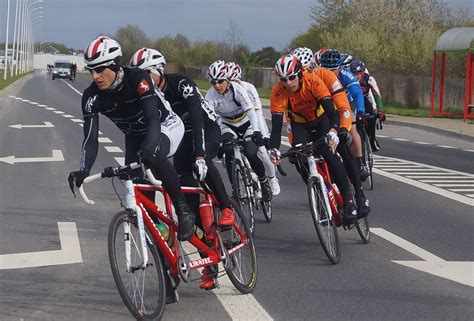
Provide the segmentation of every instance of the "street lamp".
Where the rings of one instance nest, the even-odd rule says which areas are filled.
[[[27,6],[25,13],[25,18],[23,21],[23,32],[24,38],[23,45],[22,58],[20,64],[20,69],[22,73],[29,71],[28,62],[30,58],[30,54],[31,34],[31,16],[34,11],[41,10],[43,7],[37,7],[30,10],[31,6],[37,3],[32,3]],[[43,1],[41,0],[38,3]]]
[[[17,29],[18,35],[17,37],[18,39],[14,49],[15,53],[15,75],[22,72],[24,68],[25,49],[26,31],[26,25],[27,13],[30,13],[30,9],[32,6],[43,2],[43,0],[38,0],[33,2],[29,4],[26,2],[29,0],[17,0],[17,6],[19,4],[19,17],[18,29],[16,24],[14,29]]]

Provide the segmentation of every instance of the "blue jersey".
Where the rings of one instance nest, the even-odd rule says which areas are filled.
[[[340,67],[339,70],[338,78],[341,83],[345,89],[347,94],[347,98],[351,104],[354,100],[356,104],[356,113],[365,113],[364,98],[362,90],[359,84],[357,79],[352,72],[348,69],[344,67]]]

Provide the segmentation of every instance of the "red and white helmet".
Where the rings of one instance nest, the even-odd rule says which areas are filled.
[[[211,81],[215,81],[223,79],[228,79],[230,75],[230,72],[227,64],[222,60],[218,60],[211,64],[208,69],[207,72],[208,79]]]
[[[236,63],[232,62],[227,62],[227,64],[229,71],[229,79],[232,80],[240,80],[242,75],[242,71],[240,66]]]
[[[116,41],[108,37],[104,36],[100,36],[92,41],[86,48],[84,52],[84,59],[86,64],[86,68],[91,69],[102,66],[108,66],[114,64],[118,65],[120,63],[120,59],[122,55],[121,45]]]
[[[164,73],[164,68],[166,64],[166,61],[163,55],[157,50],[150,48],[143,48],[134,53],[130,61],[130,66],[139,68],[145,70],[158,70]]]
[[[296,56],[301,63],[303,67],[309,66],[310,65],[313,58],[313,53],[311,49],[306,47],[300,47],[293,50],[292,54]]]
[[[278,77],[283,78],[289,77],[295,75],[297,75],[301,70],[301,63],[297,58],[296,56],[291,54],[286,54],[288,55],[284,55],[280,58],[278,60],[275,65],[275,72]]]
[[[327,51],[327,48],[321,48],[321,49],[315,52],[313,56],[313,58],[311,62],[311,67],[314,68],[319,68],[321,67],[320,60],[321,56],[323,52]]]

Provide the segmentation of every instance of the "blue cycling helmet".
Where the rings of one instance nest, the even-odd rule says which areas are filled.
[[[365,66],[364,62],[363,62],[359,60],[355,60],[350,63],[349,67],[351,71],[351,72],[355,73],[359,72],[363,72],[366,70],[366,66]]]
[[[339,67],[342,61],[342,59],[341,55],[337,49],[328,49],[321,54],[320,61],[321,66],[325,68],[331,69],[335,69]]]

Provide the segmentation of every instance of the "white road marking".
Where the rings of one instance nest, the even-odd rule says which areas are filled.
[[[119,153],[123,152],[121,148],[116,146],[104,146],[107,151],[111,153]]]
[[[467,197],[474,198],[474,194],[466,194]]]
[[[431,176],[426,175],[422,175],[406,176],[407,178],[420,179],[460,179],[469,178],[471,177],[453,176],[448,176],[453,174],[449,173],[437,173],[435,176],[435,174]],[[444,174],[442,175],[440,176],[439,174]],[[446,176],[442,176],[445,174],[446,174]]]
[[[63,79],[61,80],[72,89],[74,90],[72,91],[74,91],[81,96],[82,96],[82,93],[76,89],[68,83]]]
[[[44,125],[25,125],[19,124],[13,125],[9,125],[9,127],[18,129],[27,128],[51,128],[56,127],[50,122],[46,122],[45,120]]]
[[[49,162],[60,161],[64,161],[64,158],[61,150],[52,150],[52,157],[42,157],[22,158],[18,158],[14,156],[9,156],[1,158],[0,157],[0,162],[4,162],[10,164],[20,163],[41,162]]]
[[[474,189],[449,189],[450,191],[457,192],[474,192]]]
[[[30,101],[30,104],[34,105],[38,105],[38,103],[36,102]]]
[[[474,262],[464,261],[446,261],[423,249],[414,244],[407,241],[381,228],[370,228],[371,232],[379,236],[422,259],[424,261],[412,261],[392,260],[392,262],[425,272],[430,274],[463,284],[474,287],[474,280],[473,276],[474,266]]]
[[[75,116],[67,114],[61,116],[64,116],[62,117],[69,118],[74,118]]]
[[[373,172],[377,174],[411,185],[425,190],[465,204],[472,206],[474,206],[473,200],[464,196],[451,192],[447,190],[443,189],[424,183],[411,179],[391,173],[380,170],[376,168],[373,168]]]
[[[109,138],[105,137],[99,137],[98,140],[99,143],[112,143],[112,142]]]
[[[391,138],[392,140],[401,141],[410,141],[408,139],[402,138]]]
[[[456,149],[456,147],[445,145],[435,145],[438,147],[450,149]]]
[[[442,187],[473,187],[474,185],[474,184],[434,184],[435,186]]]
[[[474,186],[474,180],[463,180],[462,178],[458,178],[457,180],[421,180],[419,181],[426,183],[472,183],[473,188]]]
[[[12,269],[38,267],[77,263],[81,263],[83,262],[76,225],[74,222],[57,222],[58,226],[61,249],[57,250],[33,252],[8,254],[0,255],[0,270],[5,269]]]
[[[418,141],[420,142],[414,142],[415,144],[430,145],[432,144],[430,143],[424,142]]]
[[[39,104],[36,106],[41,107],[45,107],[45,108],[49,106],[43,104]]]
[[[54,113],[59,114],[64,114],[64,112],[62,111],[57,111],[59,110],[55,111],[54,112]]]
[[[80,119],[71,119],[71,121],[78,123],[84,123],[84,120]]]
[[[114,158],[120,166],[124,166],[125,164],[125,158],[123,157],[116,157]]]
[[[474,152],[474,150],[467,149],[463,149],[463,151],[470,152]]]
[[[51,111],[53,111],[57,109],[50,107],[48,107],[44,109]]]

